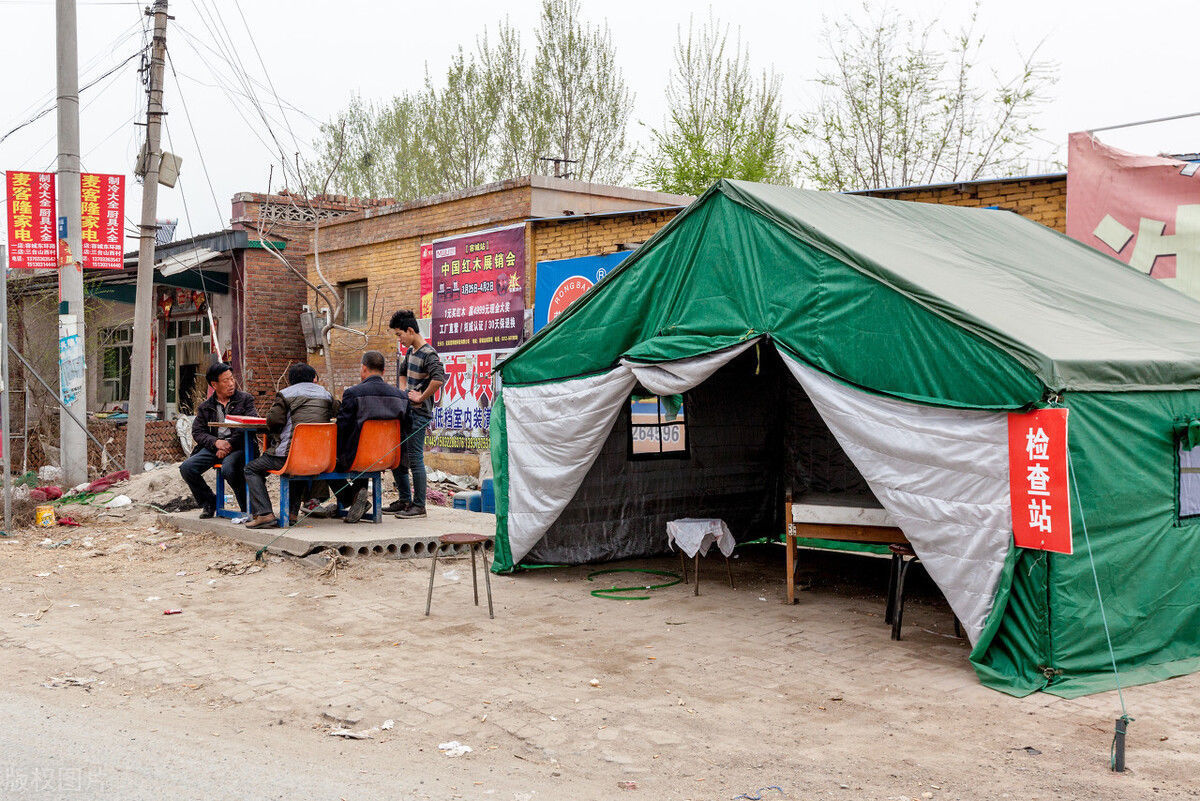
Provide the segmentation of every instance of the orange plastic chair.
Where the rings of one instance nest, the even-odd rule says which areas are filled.
[[[401,465],[401,455],[402,429],[400,420],[369,420],[364,422],[360,430],[356,455],[349,472],[354,473],[371,472],[395,469]]]
[[[285,465],[279,470],[268,471],[272,474],[293,477],[313,477],[333,470],[336,462],[336,423],[301,423],[294,426]]]

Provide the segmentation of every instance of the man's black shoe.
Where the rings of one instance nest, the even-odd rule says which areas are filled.
[[[368,488],[364,487],[358,491],[343,520],[343,522],[350,524],[354,524],[360,521],[366,512],[371,503],[370,495]]]
[[[426,511],[424,506],[410,506],[407,510],[399,512],[394,515],[398,518],[405,518],[426,517]]]
[[[202,508],[199,517],[201,519],[209,519],[214,517],[215,513],[215,507],[210,506],[206,506]]]
[[[393,514],[407,510],[411,505],[411,503],[397,499],[383,508],[382,512]]]

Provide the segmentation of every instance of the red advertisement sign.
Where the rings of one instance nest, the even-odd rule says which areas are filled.
[[[7,220],[9,267],[16,269],[55,268],[58,264],[58,243],[55,198],[55,177],[53,173],[9,171],[6,175],[6,192],[9,199]]]
[[[1008,431],[1011,509],[1015,544],[1020,547],[1072,554],[1072,540],[1067,452],[1067,409],[1040,409],[1029,413],[1012,413],[1008,415]]]
[[[1104,144],[1090,134],[1083,132],[1069,135],[1066,234],[1200,300],[1200,164],[1163,157],[1134,154]]]
[[[433,244],[421,244],[420,249],[420,297],[418,319],[432,318],[433,296]]]
[[[81,174],[81,257],[84,267],[96,269],[123,269],[123,259],[124,175],[85,174]]]
[[[524,224],[439,240],[433,242],[433,260],[432,341],[435,348],[443,352],[490,351],[513,348],[518,345],[524,329],[525,261],[525,237]]]

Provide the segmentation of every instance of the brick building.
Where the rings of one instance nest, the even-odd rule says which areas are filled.
[[[973,207],[994,208],[1011,211],[1046,226],[1065,233],[1066,211],[1066,173],[983,180],[933,185],[868,190],[850,193],[882,198]]]
[[[365,336],[333,330],[328,353],[310,353],[310,362],[322,373],[333,371],[326,384],[338,388],[358,382],[360,353],[370,348],[394,355],[397,343],[386,325],[395,309],[419,309],[421,246],[441,238],[509,225],[524,225],[525,263],[519,266],[526,310],[535,308],[534,289],[538,262],[609,253],[633,247],[649,238],[691,201],[691,197],[538,176],[529,176],[403,203],[371,207],[324,222],[320,227],[318,248],[307,255],[308,280],[320,285],[316,260],[319,255],[321,273],[348,302],[337,323],[364,332]],[[433,457],[430,463],[461,472],[479,470],[478,456],[451,457]],[[308,301],[315,312],[325,305],[310,290]]]
[[[308,292],[302,278],[313,218],[327,219],[372,205],[355,200],[319,198],[309,203],[298,197],[243,194],[234,198],[231,225],[227,229],[158,245],[155,250],[150,411],[159,417],[147,423],[145,458],[152,461],[177,461],[184,456],[174,425],[176,415],[190,413],[197,399],[204,396],[203,374],[212,360],[210,342],[213,325],[222,353],[227,352],[243,387],[253,394],[263,413],[288,365],[306,358],[305,340],[298,323]],[[85,270],[85,320],[89,429],[112,459],[124,460],[125,424],[119,412],[129,400],[137,252],[127,253],[123,270]],[[51,387],[57,378],[56,275],[16,275],[10,294],[11,338]],[[56,460],[58,413],[53,395],[16,363],[12,369],[13,425],[22,461],[33,467]],[[97,468],[111,464],[90,441],[89,460]],[[28,443],[21,443],[21,431],[26,432]]]

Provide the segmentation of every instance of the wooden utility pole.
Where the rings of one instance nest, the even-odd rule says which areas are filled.
[[[162,103],[165,56],[166,52],[167,0],[157,0],[151,12],[155,20],[151,54],[147,114],[147,136],[145,154],[139,254],[137,272],[128,422],[125,460],[126,468],[133,474],[143,473],[146,414],[150,389],[151,357],[151,331],[154,305],[153,292],[155,256],[158,181],[161,159],[161,119],[164,113]]]
[[[56,0],[57,130],[58,151],[57,168],[57,193],[59,214],[65,218],[66,239],[70,253],[69,263],[59,265],[60,294],[60,339],[67,334],[76,334],[79,342],[85,342],[81,239],[81,183],[76,0]],[[69,488],[87,480],[87,450],[86,429],[81,430],[78,421],[87,421],[87,379],[85,363],[82,386],[73,397],[61,397],[64,403],[60,413],[60,465],[63,472],[62,483]]]

